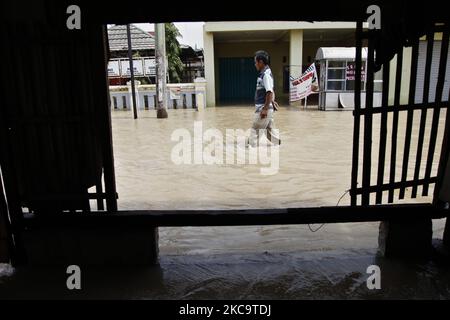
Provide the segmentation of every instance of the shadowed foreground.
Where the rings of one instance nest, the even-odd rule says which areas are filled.
[[[65,288],[66,276],[64,268],[42,268],[17,270],[13,272],[7,268],[0,269],[0,298],[5,299],[23,298],[42,299],[56,298],[61,299],[381,299],[450,299],[450,272],[447,266],[434,262],[405,262],[378,258],[374,250],[360,250],[349,252],[336,251],[326,252],[302,252],[214,255],[166,256],[161,258],[161,267],[147,268],[101,268],[82,267],[82,291],[70,291]],[[381,282],[382,290],[369,290],[365,282],[369,276],[366,272],[368,265],[379,264],[382,273]]]

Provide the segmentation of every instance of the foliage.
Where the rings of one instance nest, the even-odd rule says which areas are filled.
[[[165,30],[166,52],[168,64],[168,70],[170,82],[175,83],[179,83],[181,80],[184,67],[183,63],[180,57],[181,52],[181,48],[177,38],[182,35],[173,23],[165,23]]]

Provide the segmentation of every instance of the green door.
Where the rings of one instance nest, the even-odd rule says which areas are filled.
[[[221,104],[252,104],[254,100],[254,96],[256,85],[256,79],[257,73],[254,64],[254,59],[251,57],[244,57],[242,58],[219,58],[219,100]]]

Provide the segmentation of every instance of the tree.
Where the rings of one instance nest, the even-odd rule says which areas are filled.
[[[181,36],[181,34],[177,28],[173,23],[165,23],[165,33],[166,49],[166,53],[168,61],[168,70],[170,82],[180,82],[181,80],[182,74],[184,67],[183,63],[180,58],[181,49],[177,37]]]

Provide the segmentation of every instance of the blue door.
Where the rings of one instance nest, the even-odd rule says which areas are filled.
[[[244,57],[242,58],[219,58],[219,102],[222,104],[252,104],[254,100],[254,96],[256,85],[256,81],[257,73],[254,64],[254,59],[251,57]]]

